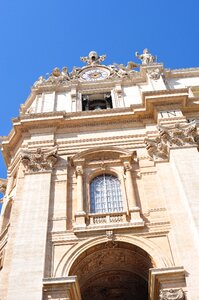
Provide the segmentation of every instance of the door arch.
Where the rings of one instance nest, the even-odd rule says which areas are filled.
[[[108,241],[94,246],[83,252],[75,261],[70,269],[69,275],[71,276],[76,275],[79,283],[82,297],[83,300],[101,300],[105,299],[114,300],[119,299],[128,300],[132,299],[143,300],[148,300],[148,281],[149,269],[156,267],[156,266],[147,252],[135,245],[119,241],[120,242]]]

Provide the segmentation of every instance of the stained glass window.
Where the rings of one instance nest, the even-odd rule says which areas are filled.
[[[112,175],[107,174],[103,174],[94,178],[90,184],[90,192],[91,212],[94,213],[119,212],[123,211],[123,206],[121,193],[120,184],[118,178]]]

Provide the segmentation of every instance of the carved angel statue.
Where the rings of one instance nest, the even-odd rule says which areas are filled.
[[[142,54],[140,54],[137,52],[135,52],[135,56],[142,61],[142,65],[147,65],[155,62],[157,58],[158,57],[154,56],[150,53],[149,52],[147,48],[144,49]]]
[[[68,68],[67,67],[63,67],[62,70],[61,75],[63,80],[66,79],[66,80],[70,80],[69,71],[68,73]]]
[[[81,57],[80,56],[80,60],[87,63],[89,65],[94,65],[99,64],[103,61],[105,60],[106,56],[107,55],[102,55],[100,56],[96,53],[98,52],[92,51],[87,55],[89,56]]]

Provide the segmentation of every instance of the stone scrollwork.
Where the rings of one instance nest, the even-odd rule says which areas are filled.
[[[162,300],[183,300],[185,299],[184,295],[184,291],[180,288],[181,289],[171,289],[167,290],[165,289],[164,291],[164,289],[160,291],[159,299]]]
[[[155,161],[163,160],[168,159],[169,153],[170,148],[175,147],[195,145],[197,145],[198,137],[197,129],[195,124],[194,122],[189,124],[185,124],[177,123],[169,127],[161,126],[158,127],[159,131],[159,136],[155,139],[154,140],[150,139],[145,139],[146,148],[148,153],[149,157]]]
[[[22,153],[21,156],[21,161],[27,171],[32,172],[39,172],[43,171],[50,170],[53,168],[56,163],[58,158],[57,153],[57,147],[56,147],[52,149],[42,150],[41,148],[37,148],[37,150],[33,152],[34,151],[27,151]]]

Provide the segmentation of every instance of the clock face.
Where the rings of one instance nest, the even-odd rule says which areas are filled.
[[[104,68],[94,67],[96,68],[92,67],[93,68],[85,70],[80,74],[82,75],[80,75],[83,80],[90,81],[95,81],[102,80],[108,77],[110,74],[109,70],[108,70]]]

